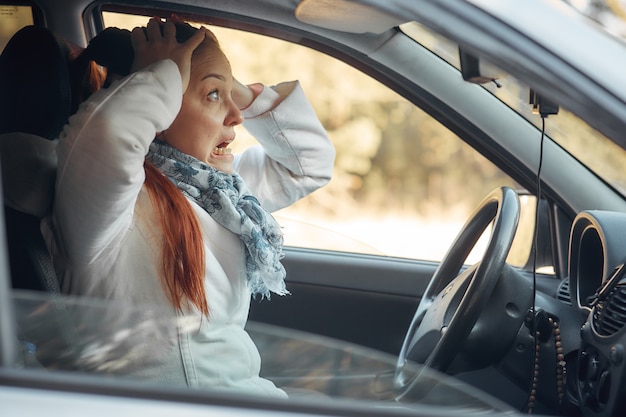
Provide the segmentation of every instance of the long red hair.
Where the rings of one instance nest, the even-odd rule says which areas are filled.
[[[200,227],[196,216],[190,204],[180,190],[151,163],[144,161],[145,176],[145,185],[151,197],[155,209],[158,215],[163,233],[162,252],[162,279],[172,302],[176,308],[182,309],[185,302],[189,302],[204,314],[208,316],[209,311],[204,287],[205,263],[204,249]]]

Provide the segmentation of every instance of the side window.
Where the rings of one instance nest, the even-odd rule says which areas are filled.
[[[243,83],[262,82],[270,86],[282,81],[299,79],[337,151],[333,179],[328,185],[293,205],[274,214],[283,227],[287,246],[429,260],[441,260],[452,241],[477,204],[492,190],[503,185],[519,188],[514,181],[437,121],[389,88],[337,59],[302,46],[250,33],[211,26],[231,62],[234,75]],[[147,18],[105,12],[105,26],[131,27],[146,24]],[[524,237],[524,243],[509,262],[521,266],[527,262],[531,237]],[[239,151],[256,142],[241,128],[234,146]],[[532,210],[528,210],[528,218],[532,221]]]
[[[19,30],[24,27],[35,23],[33,8],[30,6],[6,4],[0,4],[0,53],[4,49],[10,38]]]

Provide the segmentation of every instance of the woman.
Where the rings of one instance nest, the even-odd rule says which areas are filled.
[[[258,351],[244,329],[251,296],[269,297],[270,293],[285,294],[281,229],[268,212],[287,206],[329,182],[335,150],[297,83],[283,83],[272,89],[259,84],[246,87],[234,81],[229,63],[210,31],[152,18],[146,28],[135,28],[131,34],[134,56],[130,70],[131,74],[92,95],[70,119],[59,140],[57,151],[59,160],[54,213],[44,226],[65,292],[123,301],[138,306],[163,306],[175,320],[165,333],[156,336],[149,355],[150,363],[128,364],[119,373],[194,387],[224,388],[271,396],[285,396],[284,392],[259,376],[260,362]],[[262,144],[234,157],[228,147],[235,138],[234,127],[243,123]],[[89,46],[85,53],[99,63],[99,52],[111,49]],[[180,323],[191,324],[191,332]]]

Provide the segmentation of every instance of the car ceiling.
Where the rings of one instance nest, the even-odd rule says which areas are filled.
[[[406,22],[398,17],[386,14],[368,5],[359,4],[348,0],[302,0],[295,10],[295,16],[299,21],[316,26],[339,31],[355,33],[381,33]]]

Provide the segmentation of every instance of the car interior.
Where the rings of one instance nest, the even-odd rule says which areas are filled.
[[[520,158],[505,162],[512,155],[492,143],[488,129],[501,130],[495,117],[479,127],[450,109],[426,88],[376,65],[376,60],[387,52],[383,45],[409,41],[397,35],[399,18],[349,1],[334,2],[351,14],[320,6],[331,2],[303,0],[294,16],[280,18],[294,27],[234,15],[228,8],[212,10],[159,2],[97,2],[81,11],[86,24],[61,29],[48,1],[43,12],[35,2],[8,2],[28,6],[33,20],[10,36],[0,56],[0,150],[6,236],[12,289],[17,294],[42,293],[54,301],[63,299],[50,255],[40,230],[40,221],[53,207],[56,156],[53,144],[70,116],[72,104],[67,63],[71,50],[59,40],[61,36],[82,43],[106,26],[102,12],[165,17],[174,11],[195,22],[269,35],[319,50],[356,67],[407,98],[468,142],[515,180],[482,196],[441,261],[333,251],[295,246],[287,247],[284,262],[288,277],[290,297],[273,297],[271,302],[251,300],[250,332],[269,324],[322,339],[332,338],[398,358],[392,373],[381,372],[375,380],[379,396],[410,403],[420,403],[428,391],[411,366],[415,362],[450,375],[520,411],[551,415],[619,416],[626,410],[623,340],[626,321],[626,260],[622,244],[626,229],[626,201],[620,193],[598,193],[597,210],[555,192],[567,179],[549,171],[544,183],[537,181],[535,169]],[[48,310],[47,331],[22,323],[23,339],[35,345],[54,334],[66,350],[75,348],[77,335],[67,308],[53,302]],[[522,261],[513,266],[507,258],[528,206],[535,216],[530,223],[539,231]],[[459,49],[463,81],[473,88],[497,79],[480,66],[478,57]],[[540,112],[544,122],[564,110],[532,90],[528,108]],[[578,186],[615,190],[591,173],[584,172]],[[466,260],[483,235],[490,237],[479,263],[469,265]],[[537,127],[520,122],[512,135],[543,134]],[[265,19],[274,12],[282,15],[293,12],[273,1],[274,9],[260,12]],[[35,365],[54,368],[59,357],[37,357]],[[274,376],[285,385],[300,383],[283,374]],[[562,168],[566,172],[577,158],[564,156]],[[429,337],[445,326],[445,339]],[[559,147],[546,144],[548,152],[562,152]],[[42,305],[34,303],[28,314],[33,314]],[[306,33],[302,25],[313,25],[316,29]],[[533,193],[547,196],[537,202]],[[352,42],[363,49],[349,49]],[[366,51],[377,59],[364,58]]]

